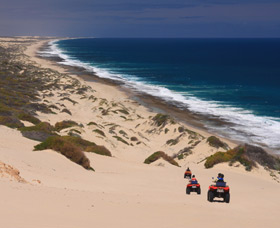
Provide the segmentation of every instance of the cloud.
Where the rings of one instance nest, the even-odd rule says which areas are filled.
[[[0,35],[5,35],[9,31],[14,34],[21,35],[23,30],[45,34],[52,33],[60,36],[72,34],[83,35],[105,34],[113,36],[120,31],[124,31],[123,36],[130,36],[132,30],[134,35],[144,34],[147,36],[154,34],[163,35],[165,32],[173,35],[184,36],[210,36],[214,36],[215,32],[219,37],[223,32],[226,34],[235,34],[241,36],[244,34],[244,25],[247,29],[246,35],[250,30],[255,36],[258,30],[260,36],[267,34],[276,36],[280,33],[278,25],[280,24],[280,4],[279,0],[50,0],[49,0],[10,0],[0,5]],[[228,31],[232,28],[232,32]],[[199,28],[202,29],[199,33]]]

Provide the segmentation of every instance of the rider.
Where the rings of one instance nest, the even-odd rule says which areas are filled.
[[[197,184],[198,182],[196,178],[195,179],[195,175],[192,175],[192,177],[190,181],[188,181],[192,184]]]
[[[215,182],[213,183],[216,183],[216,186],[224,186],[225,184],[224,179],[224,175],[221,173],[219,173],[217,179],[213,181]]]
[[[224,175],[221,173],[219,173],[217,179],[216,183],[217,182],[224,182]]]

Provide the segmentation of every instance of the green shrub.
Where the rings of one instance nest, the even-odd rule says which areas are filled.
[[[105,134],[102,130],[96,129],[92,131],[95,132],[103,136],[104,138],[105,136]]]
[[[23,112],[19,112],[17,116],[20,120],[27,121],[34,124],[39,124],[41,121],[37,118],[28,113]]]
[[[120,141],[125,144],[128,145],[129,145],[129,143],[120,137],[118,136],[112,136],[115,138],[119,141]]]
[[[181,154],[177,156],[178,160],[182,160],[184,158],[184,154]]]
[[[97,145],[93,142],[88,141],[83,139],[79,137],[69,136],[58,136],[56,137],[60,137],[63,141],[68,142],[73,144],[82,150],[88,152],[98,153],[97,154],[108,156],[111,156],[111,153],[106,147]],[[42,149],[46,149],[48,148],[44,148]],[[44,146],[44,145],[45,144],[41,145]]]
[[[59,132],[60,131],[63,129],[69,128],[74,126],[78,126],[78,123],[74,122],[76,121],[67,120],[63,120],[65,121],[57,122],[55,125],[55,130]]]
[[[138,138],[134,136],[129,139],[132,141],[138,141]]]
[[[125,131],[121,130],[120,129],[119,133],[124,136],[125,136],[126,138],[127,134]]]
[[[0,103],[0,116],[11,116],[15,110],[12,108],[4,104]]]
[[[23,132],[24,131],[42,131],[48,133],[52,133],[52,132],[54,129],[54,127],[47,122],[39,122],[41,123],[34,125],[36,126],[25,127],[18,129]]]
[[[87,152],[92,152],[100,155],[109,156],[111,157],[112,155],[110,151],[105,147],[103,146],[96,145],[94,146],[89,146],[84,150]]]
[[[232,164],[236,162],[240,162],[241,164],[245,166],[246,170],[249,171],[255,166],[255,162],[252,160],[248,159],[248,158],[245,153],[245,151],[243,147],[237,147],[235,148],[226,152],[217,152],[214,154],[207,158],[205,164],[204,163],[205,168],[210,168],[217,164],[225,162],[229,162]]]
[[[168,115],[162,114],[158,113],[160,114],[155,115],[152,119],[154,122],[158,127],[163,126],[163,127],[169,123],[169,121],[172,125],[173,124],[176,122]]]
[[[167,140],[166,144],[170,145],[171,146],[175,145],[180,141],[177,139],[169,139],[171,140]]]
[[[183,126],[179,126],[178,129],[179,133],[185,132],[183,131],[185,130]]]
[[[24,137],[34,140],[40,141],[44,141],[45,140],[49,137],[53,135],[57,135],[52,131],[54,131],[54,127],[48,123],[46,122],[39,122],[41,123],[34,125],[36,126],[25,127],[19,128],[19,129]]]
[[[120,112],[126,115],[129,115],[129,112],[127,110],[123,109],[120,109],[115,111]]]
[[[97,126],[97,123],[93,122],[90,122],[86,125],[90,126],[93,125]]]
[[[34,147],[35,151],[39,150],[52,149],[60,153],[72,161],[80,165],[86,169],[90,169],[91,168],[89,159],[88,159],[79,147],[74,143],[67,139],[67,137],[72,137],[70,136],[63,137],[59,136],[51,136],[42,143],[39,144]]]
[[[162,158],[166,161],[171,164],[179,167],[179,165],[173,158],[169,156],[165,153],[161,151],[157,151],[159,152],[156,152],[151,155],[146,159],[145,159],[144,163],[146,164],[150,164],[150,163],[154,162],[159,159]]]
[[[10,116],[0,116],[0,125],[4,125],[11,128],[19,128],[24,127],[24,124],[20,122],[20,120],[14,117]]]
[[[207,142],[208,142],[210,146],[217,148],[221,148],[220,147],[226,150],[230,149],[229,148],[227,144],[223,142],[218,138],[214,136],[211,136],[207,138]]]
[[[60,112],[64,112],[70,115],[72,115],[71,111],[69,109],[65,108]]]

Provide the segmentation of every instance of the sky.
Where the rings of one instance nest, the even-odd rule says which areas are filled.
[[[212,37],[280,37],[280,0],[0,0],[0,36],[29,35],[52,36],[64,36],[77,37],[81,36],[92,37],[197,37],[205,38]]]

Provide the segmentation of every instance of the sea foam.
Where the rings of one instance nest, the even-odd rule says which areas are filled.
[[[72,57],[58,47],[57,41],[51,41],[49,44],[49,49],[39,52],[40,55],[44,57],[50,57],[55,56],[61,58],[60,64],[85,68],[88,72],[93,72],[98,77],[117,81],[123,83],[123,85],[137,92],[145,93],[152,96],[156,97],[169,103],[175,104],[181,108],[185,108],[192,112],[199,114],[217,118],[218,119],[232,124],[228,125],[206,124],[209,129],[223,136],[228,136],[236,140],[253,144],[260,145],[273,149],[280,154],[280,119],[267,116],[260,116],[254,115],[251,111],[240,108],[227,105],[217,101],[209,101],[200,99],[187,92],[176,92],[164,87],[164,85],[153,85],[149,82],[143,81],[135,75],[125,75],[114,72],[109,69],[104,69],[99,67],[93,66],[93,64],[80,61]]]

